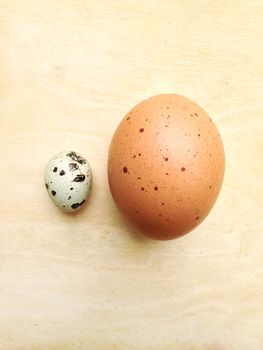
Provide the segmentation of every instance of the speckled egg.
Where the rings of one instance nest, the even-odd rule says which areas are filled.
[[[51,158],[46,167],[44,176],[46,189],[53,202],[61,209],[66,212],[73,212],[80,209],[85,203],[91,189],[92,179],[92,172],[89,163],[84,157],[73,151],[65,151],[55,155],[55,156]]]
[[[152,97],[138,104],[124,117],[114,133],[109,150],[108,161],[108,176],[110,189],[114,200],[120,211],[126,219],[137,231],[155,239],[166,240],[176,238],[189,232],[201,223],[208,214],[217,199],[222,184],[224,173],[224,151],[222,141],[216,126],[206,112],[197,104],[185,97],[174,94],[165,94]]]

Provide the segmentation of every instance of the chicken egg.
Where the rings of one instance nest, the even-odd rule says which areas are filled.
[[[122,215],[135,230],[155,239],[164,240],[172,239],[188,233],[200,224],[208,214],[216,201],[222,185],[224,174],[225,161],[223,144],[218,129],[207,113],[199,105],[185,97],[174,94],[162,94],[150,98],[138,104],[122,119],[114,134],[109,148],[108,159],[108,177],[110,189],[114,200]]]

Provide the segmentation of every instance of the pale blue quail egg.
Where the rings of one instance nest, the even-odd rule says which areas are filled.
[[[64,151],[57,154],[50,159],[46,167],[44,177],[46,189],[51,199],[59,208],[65,212],[74,212],[82,208],[88,197],[91,189],[92,181],[92,173],[91,168],[88,162],[84,157],[73,151]]]

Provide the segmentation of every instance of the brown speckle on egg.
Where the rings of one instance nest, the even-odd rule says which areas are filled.
[[[85,200],[84,200],[79,203],[75,203],[71,205],[72,210],[73,209],[76,209],[83,205],[85,202]]]
[[[73,180],[73,182],[83,182],[85,179],[86,178],[84,174],[78,174]]]
[[[69,165],[68,166],[70,171],[74,171],[78,169],[79,169],[79,165],[76,163],[69,163]]]

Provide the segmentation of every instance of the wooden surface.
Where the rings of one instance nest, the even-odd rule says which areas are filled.
[[[263,225],[262,218],[263,196],[262,190],[263,66],[263,1],[192,0],[178,1],[106,1],[54,0],[36,1],[0,0],[0,181],[1,195],[0,226],[0,349],[7,350],[204,350],[263,350]],[[191,234],[172,242],[156,242],[138,237],[129,230],[120,218],[110,196],[106,173],[107,151],[113,131],[123,116],[134,104],[152,95],[171,91],[187,96],[204,107],[218,125],[225,144],[226,158],[226,172],[224,185],[219,200],[207,220]],[[47,161],[55,153],[70,148],[87,156],[94,171],[94,186],[88,206],[79,215],[71,216],[60,213],[49,200],[43,185],[43,171]]]

